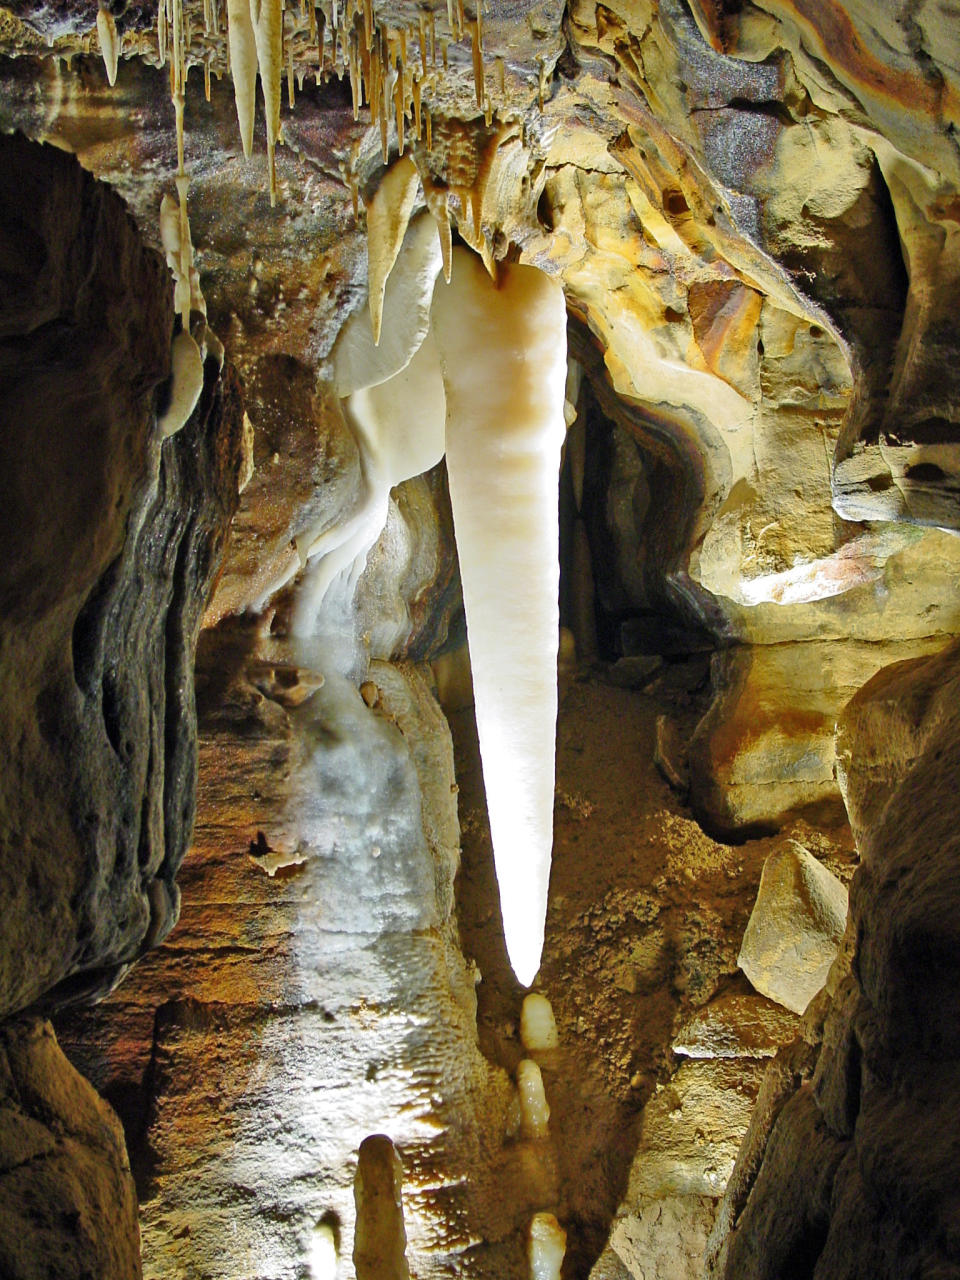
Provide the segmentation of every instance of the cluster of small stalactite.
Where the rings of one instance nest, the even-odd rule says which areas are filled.
[[[402,155],[413,138],[432,148],[435,119],[431,107],[451,70],[451,46],[468,41],[473,70],[476,109],[489,127],[495,112],[508,104],[505,59],[496,57],[491,71],[485,64],[482,0],[469,13],[462,0],[446,0],[446,13],[426,7],[417,12],[415,23],[392,26],[377,17],[373,0],[302,0],[286,5],[283,0],[202,0],[201,4],[179,0],[159,0],[155,38],[136,33],[112,39],[105,20],[98,23],[101,49],[109,74],[121,52],[169,67],[170,89],[176,113],[178,172],[182,172],[184,91],[191,68],[203,68],[205,98],[210,99],[212,77],[232,76],[244,153],[250,155],[258,72],[265,111],[271,202],[276,203],[277,187],[274,151],[280,136],[280,109],[284,79],[290,109],[310,73],[319,85],[335,77],[349,80],[355,120],[366,110],[371,128],[378,129],[384,163],[390,158],[391,129],[395,129],[397,151]]]

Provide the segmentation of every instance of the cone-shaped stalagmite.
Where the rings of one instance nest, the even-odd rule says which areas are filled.
[[[516,976],[529,986],[540,965],[551,860],[557,695],[558,601],[558,470],[565,429],[563,412],[566,371],[566,314],[561,285],[532,266],[505,265],[495,286],[477,255],[457,248],[451,285],[438,282],[433,301],[433,329],[440,354],[446,400],[446,452],[473,676],[479,739],[507,949]]]

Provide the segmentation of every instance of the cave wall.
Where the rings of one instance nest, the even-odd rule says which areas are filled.
[[[522,1269],[528,1214],[550,1202],[570,1221],[568,1270],[692,1275],[756,1093],[760,1098],[711,1248],[717,1274],[844,1274],[865,1235],[884,1240],[903,1273],[953,1265],[942,1151],[930,1141],[930,1171],[883,1140],[885,1114],[936,1115],[901,1066],[949,1052],[896,1031],[880,989],[911,990],[914,960],[950,951],[940,934],[891,940],[887,922],[929,915],[898,895],[901,857],[856,764],[889,738],[857,701],[837,758],[833,727],[854,692],[890,663],[935,652],[960,628],[956,499],[957,33],[946,4],[584,4],[487,15],[484,121],[467,40],[450,40],[448,65],[432,86],[435,139],[407,136],[427,206],[444,202],[458,234],[493,264],[512,254],[562,280],[586,388],[578,422],[587,475],[570,483],[572,630],[599,686],[570,695],[557,854],[569,901],[546,966],[567,1044],[593,1033],[589,1099],[603,1142],[584,1147],[561,1072],[543,1066],[565,1144],[549,1152],[515,1141],[516,991],[503,975],[490,892],[461,896],[455,940],[450,886],[461,847],[473,889],[488,846],[479,798],[459,812],[423,782],[451,750],[434,692],[454,723],[470,692],[444,684],[463,667],[455,554],[441,472],[399,490],[347,620],[349,658],[288,648],[303,532],[342,523],[363,490],[365,458],[332,390],[330,352],[344,321],[367,303],[365,220],[400,138],[350,109],[349,70],[317,77],[308,13],[287,9],[290,90],[272,207],[261,153],[241,160],[222,29],[191,2],[186,149],[193,230],[209,316],[245,386],[209,366],[198,414],[163,448],[151,433],[167,375],[172,308],[156,245],[156,208],[176,173],[174,119],[149,8],[113,6],[123,45],[117,85],[107,86],[91,9],[37,2],[0,10],[0,123],[57,144],[126,198],[138,232],[112,196],[57,152],[37,174],[22,141],[6,139],[25,184],[3,195],[5,298],[3,440],[14,517],[4,525],[5,694],[14,761],[3,794],[6,896],[0,969],[7,1010],[103,993],[177,918],[176,874],[193,823],[192,652],[237,487],[241,436],[253,467],[211,602],[201,827],[187,883],[198,897],[180,935],[86,1022],[62,1023],[73,1055],[122,1112],[134,1137],[151,1267],[206,1266],[203,1240],[225,1242],[251,1204],[229,1272],[302,1267],[332,1192],[348,1224],[351,1144],[322,1116],[304,1044],[333,1044],[323,1078],[377,1088],[382,1062],[359,1033],[417,1012],[464,1070],[406,1081],[395,1096],[429,1128],[432,1105],[463,1131],[439,1143],[412,1125],[413,1248],[420,1266]],[[853,892],[855,935],[797,1045],[762,1067],[795,1027],[776,1022],[733,1054],[688,1061],[685,1024],[697,1010],[722,1023],[740,989],[735,954],[764,857],[793,838],[846,874],[838,764],[865,867]],[[585,730],[595,716],[617,742],[611,686],[642,730],[621,753],[636,775],[578,786],[607,744]],[[361,744],[402,776],[403,833],[383,834],[377,806],[396,802]],[[638,857],[621,801],[642,779],[652,834]],[[191,1143],[203,1133],[203,1232],[190,1233]],[[281,1192],[259,1170],[265,1131],[278,1161],[294,1151]],[[373,848],[397,854],[398,882],[367,872]],[[379,7],[378,31],[407,25],[403,6]],[[697,651],[719,644],[709,697]],[[477,1053],[469,962],[480,957]],[[401,1077],[417,1036],[385,1054]],[[356,932],[356,974],[335,943]],[[902,685],[892,702],[927,713]],[[567,974],[589,977],[584,1008]],[[893,1192],[879,1167],[905,1171]]]
[[[128,1277],[140,1274],[136,1196],[119,1121],[63,1057],[48,1022],[10,1017],[29,1007],[51,1010],[102,995],[174,926],[180,909],[176,875],[191,838],[196,790],[196,731],[192,667],[201,618],[236,503],[241,462],[241,413],[236,375],[209,361],[198,406],[183,431],[161,444],[156,417],[169,395],[172,296],[162,259],[145,245],[121,200],[60,151],[4,135],[0,216],[0,254],[4,283],[0,325],[0,445],[5,482],[0,631],[5,676],[0,708],[6,763],[0,788],[0,867],[4,904],[0,926],[0,1008],[3,1018],[0,1187],[3,1219],[3,1275]]]
[[[935,657],[896,665],[881,672],[854,697],[844,714],[838,734],[845,795],[862,861],[852,883],[848,935],[824,993],[805,1017],[803,1056],[794,1051],[793,1073],[781,1070],[781,1088],[773,1106],[755,1117],[719,1217],[709,1256],[711,1275],[741,1278],[789,1275],[836,1279],[864,1275],[900,1277],[954,1274],[957,1265],[956,1206],[950,1170],[956,1128],[951,1080],[956,1056],[954,977],[957,952],[952,901],[957,881],[957,833],[951,796],[956,775],[956,646]]]

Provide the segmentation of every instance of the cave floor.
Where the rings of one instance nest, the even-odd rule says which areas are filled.
[[[509,971],[502,939],[472,710],[450,713],[462,847],[455,919],[439,926],[415,913],[433,873],[421,855],[386,869],[388,842],[405,812],[419,813],[405,754],[419,731],[413,719],[393,721],[332,681],[301,709],[287,710],[258,693],[243,662],[213,647],[206,664],[218,676],[202,690],[199,806],[195,843],[181,871],[182,922],[105,1003],[59,1019],[63,1047],[121,1114],[140,1193],[145,1275],[155,1280],[306,1280],[311,1230],[329,1209],[342,1229],[341,1280],[351,1280],[353,1151],[368,1132],[383,1131],[396,1138],[404,1166],[409,1261],[418,1280],[444,1276],[501,1280],[526,1275],[525,1240],[532,1212],[554,1211],[567,1231],[566,1280],[693,1277],[676,1240],[695,1252],[732,1165],[766,1059],[760,1056],[690,1063],[670,1048],[686,1016],[719,996],[751,992],[735,961],[765,858],[784,841],[795,838],[847,879],[853,859],[849,828],[821,831],[797,820],[777,836],[730,847],[707,837],[653,763],[658,716],[669,716],[686,742],[709,697],[706,659],[667,663],[643,691],[613,687],[597,669],[561,679],[554,860],[540,989],[555,1010],[561,1047],[540,1059],[551,1116],[547,1140],[521,1138],[510,1079],[520,1059],[519,1016],[523,993]],[[295,837],[325,817],[322,792],[332,786],[356,805],[357,832],[340,831],[327,853],[298,854]],[[255,855],[259,833],[294,848],[268,876]],[[393,764],[373,770],[368,762],[382,749]],[[353,751],[345,780],[336,752]],[[424,675],[396,670],[396,687]],[[479,1047],[472,1038],[475,983]],[[626,1239],[610,1254],[612,1227]],[[681,1227],[665,1235],[660,1219]]]
[[[564,1277],[634,1274],[591,1268],[606,1244],[612,1220],[628,1193],[635,1157],[648,1168],[647,1189],[653,1195],[691,1197],[702,1228],[725,1184],[762,1074],[764,1059],[733,1059],[707,1082],[692,1080],[692,1103],[706,1112],[690,1124],[676,1123],[684,1104],[683,1086],[662,1098],[682,1060],[670,1047],[685,1016],[717,997],[753,992],[737,965],[737,954],[766,858],[786,840],[799,841],[846,881],[856,859],[847,823],[826,830],[797,819],[775,836],[729,845],[712,840],[693,819],[682,795],[670,787],[654,761],[658,717],[669,717],[685,744],[706,707],[709,679],[703,658],[666,664],[643,691],[613,687],[598,668],[562,682],[558,722],[554,852],[543,964],[535,989],[547,995],[555,1012],[561,1046],[550,1063],[540,1057],[551,1114],[551,1145],[544,1191],[568,1234]],[[479,965],[478,1018],[481,1048],[489,1058],[513,1072],[522,1055],[518,1016],[523,994],[509,968],[502,936],[473,715],[469,710],[451,715],[460,797],[462,860],[458,888],[458,913],[463,951]],[[731,1104],[710,1095],[729,1086],[736,1092]],[[779,1009],[784,1029],[800,1022]],[[678,1260],[662,1274],[686,1275]]]

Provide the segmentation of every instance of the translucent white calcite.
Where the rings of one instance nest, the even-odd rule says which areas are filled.
[[[294,634],[305,636],[311,634],[324,597],[335,577],[350,569],[353,585],[365,566],[367,554],[382,532],[387,519],[390,488],[433,467],[443,457],[445,416],[443,387],[439,362],[432,338],[428,335],[405,368],[386,382],[360,389],[344,400],[344,412],[360,446],[364,490],[361,502],[348,520],[316,537],[308,551],[312,559],[297,599],[294,616]]]
[[[528,1053],[542,1052],[557,1049],[559,1042],[555,1020],[549,1000],[543,995],[531,993],[526,996],[522,1005],[520,1025],[521,1042]]]
[[[566,376],[566,310],[561,285],[532,266],[504,264],[495,286],[475,253],[456,249],[451,284],[437,283],[433,305],[433,327],[440,355],[446,396],[446,454],[473,675],[480,749],[507,949],[514,972],[525,986],[532,982],[540,966],[552,852],[559,617],[558,473],[565,426],[563,411]]]
[[[411,158],[405,155],[384,176],[367,210],[368,244],[368,281],[371,328],[374,343],[379,345],[385,285],[396,260],[407,229],[419,185],[418,172]]]
[[[171,362],[172,366],[169,403],[165,412],[158,420],[159,433],[165,437],[173,435],[183,427],[193,412],[203,387],[203,360],[199,347],[189,332],[182,330],[174,337],[171,350]]]
[[[475,253],[455,251],[451,284],[436,280],[442,260],[435,228],[425,215],[409,225],[409,210],[416,192],[416,171],[409,159],[388,172],[368,211],[371,311],[369,328],[358,313],[346,325],[333,353],[334,379],[361,455],[362,495],[351,516],[335,528],[306,530],[296,545],[307,570],[295,609],[294,632],[303,639],[313,634],[325,595],[336,577],[348,572],[353,586],[386,522],[390,488],[436,465],[445,451],[463,589],[481,755],[507,949],[515,974],[529,986],[540,966],[551,862],[557,689],[559,560],[556,486],[565,431],[566,313],[561,285],[531,266],[504,264],[493,283]],[[387,321],[384,342],[379,344],[381,315]]]
[[[279,137],[283,60],[283,0],[250,0],[250,12],[254,34],[265,113],[271,205],[275,205],[277,193],[275,157],[275,149]]]
[[[565,1255],[566,1235],[555,1216],[548,1213],[538,1213],[531,1219],[529,1250],[530,1280],[560,1280],[562,1263]]]
[[[531,1059],[523,1059],[517,1067],[517,1080],[521,1111],[521,1124],[524,1135],[531,1138],[543,1138],[547,1137],[550,1110],[547,1102],[540,1067]]]
[[[332,1227],[326,1223],[321,1223],[314,1229],[310,1252],[310,1280],[336,1280],[338,1261],[336,1239]]]
[[[407,365],[428,331],[434,287],[441,265],[441,249],[433,220],[425,212],[410,222],[401,247],[394,251],[381,302],[382,328],[379,341],[375,343],[370,315],[363,309],[355,310],[340,332],[333,353],[333,374],[337,395],[346,397],[360,388],[373,386],[392,377]],[[368,219],[368,243],[374,232]],[[373,247],[368,250],[372,258],[378,255]]]
[[[257,51],[251,14],[250,0],[228,0],[227,5],[230,67],[239,126],[244,156],[250,158],[252,151],[255,116],[255,104],[257,65]]]

